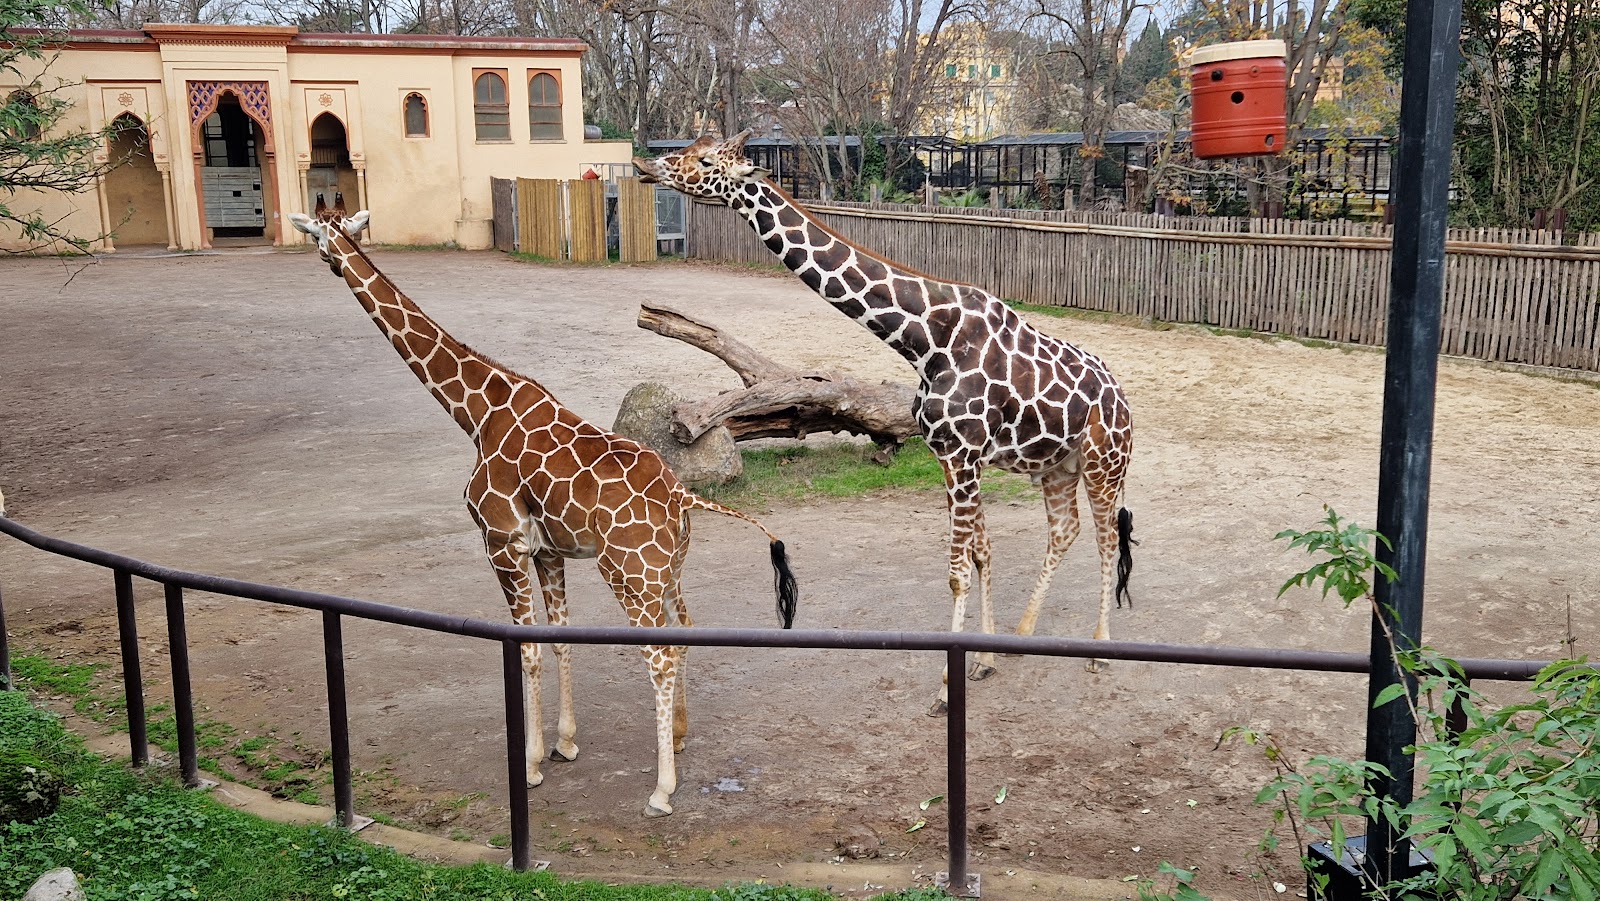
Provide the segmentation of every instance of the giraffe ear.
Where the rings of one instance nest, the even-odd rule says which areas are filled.
[[[727,140],[726,144],[727,148],[743,155],[746,143],[752,134],[752,129],[745,129]]]
[[[370,211],[366,210],[362,210],[351,216],[346,220],[347,224],[345,228],[346,233],[353,239],[368,226],[370,219]]]
[[[298,230],[304,233],[315,236],[320,236],[320,230],[317,228],[316,221],[311,217],[301,213],[290,213],[288,218],[293,226]]]

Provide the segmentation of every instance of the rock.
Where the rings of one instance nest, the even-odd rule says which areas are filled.
[[[724,427],[712,428],[688,446],[680,444],[671,434],[673,410],[682,400],[660,383],[646,382],[634,386],[623,398],[612,428],[617,433],[645,444],[658,452],[681,481],[692,487],[724,484],[738,477],[743,471],[742,458],[729,431]]]
[[[835,850],[840,856],[850,859],[859,860],[879,857],[882,840],[871,828],[863,824],[852,824],[845,827],[843,834],[836,839]]]
[[[69,868],[60,868],[45,873],[34,883],[23,897],[21,901],[85,901],[85,895],[73,871]]]

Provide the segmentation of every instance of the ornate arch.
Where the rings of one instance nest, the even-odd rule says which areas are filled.
[[[283,210],[282,198],[277,195],[277,181],[274,136],[269,88],[266,81],[216,80],[187,81],[194,174],[194,188],[198,204],[198,221],[202,249],[211,247],[207,232],[206,212],[200,175],[204,157],[204,143],[201,139],[201,124],[215,111],[222,96],[228,93],[234,94],[243,110],[260,128],[262,143],[259,149],[260,159],[264,173],[263,181],[264,193],[272,191],[274,210]],[[266,227],[274,245],[282,245],[282,225],[279,216],[275,214]]]
[[[191,131],[197,154],[201,153],[199,135],[200,124],[215,111],[223,95],[231,92],[237,98],[242,109],[260,126],[262,134],[262,153],[269,155],[275,154],[269,89],[266,81],[189,81],[188,86]]]

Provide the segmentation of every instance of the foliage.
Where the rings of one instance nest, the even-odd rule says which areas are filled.
[[[987,193],[976,188],[970,188],[963,192],[955,194],[939,194],[938,199],[939,205],[944,206],[962,208],[980,208],[988,205]]]
[[[1167,77],[1174,67],[1175,60],[1156,17],[1151,17],[1137,38],[1133,41],[1123,62],[1123,76],[1119,84],[1118,101],[1135,101],[1143,97],[1151,83]]]
[[[62,127],[73,104],[63,95],[72,84],[48,74],[55,60],[64,16],[87,11],[86,0],[69,0],[64,5],[44,0],[0,0],[0,81],[18,81],[23,87],[0,94],[0,222],[15,230],[28,251],[44,249],[83,253],[105,235],[80,236],[72,233],[60,219],[48,220],[40,209],[16,207],[19,194],[79,193],[95,186],[97,178],[117,163],[97,164],[93,155],[118,134],[120,119],[100,130]]]
[[[1357,599],[1371,596],[1371,585],[1367,574],[1375,570],[1392,582],[1396,577],[1394,570],[1386,564],[1377,561],[1370,545],[1374,539],[1393,549],[1387,537],[1373,530],[1342,519],[1331,507],[1324,507],[1326,515],[1322,522],[1327,528],[1305,531],[1283,530],[1274,537],[1278,540],[1290,540],[1289,549],[1302,548],[1309,554],[1326,554],[1327,558],[1292,576],[1279,588],[1278,597],[1297,586],[1313,587],[1320,582],[1325,598],[1330,590],[1336,592],[1347,607]]]
[[[1297,848],[1320,838],[1341,849],[1351,820],[1360,817],[1387,821],[1432,859],[1431,867],[1412,877],[1372,889],[1382,898],[1474,901],[1588,899],[1600,896],[1600,670],[1583,660],[1553,662],[1536,676],[1526,701],[1495,708],[1469,686],[1458,664],[1426,649],[1393,650],[1401,667],[1416,680],[1420,702],[1409,705],[1418,727],[1417,772],[1425,774],[1413,800],[1401,806],[1368,790],[1374,778],[1389,775],[1376,764],[1318,755],[1297,766],[1268,733],[1233,727],[1222,737],[1261,745],[1277,773],[1256,797],[1257,804],[1279,804],[1262,848],[1277,847],[1276,826],[1288,822]],[[1342,520],[1330,509],[1322,529],[1279,533],[1297,546],[1328,557],[1287,581],[1286,586],[1322,587],[1349,602],[1372,595],[1365,574],[1373,570],[1390,579],[1394,574],[1373,560],[1367,545],[1375,533]],[[1164,891],[1147,879],[1140,886],[1140,899],[1196,899],[1185,880]],[[1373,700],[1375,705],[1387,704],[1403,692],[1386,691]],[[1451,726],[1452,710],[1465,722],[1459,732]]]
[[[1567,209],[1569,229],[1600,228],[1600,193],[1593,190],[1600,177],[1600,8],[1586,0],[1468,0],[1463,7],[1460,73],[1456,101],[1455,146],[1459,162],[1454,174],[1456,220],[1467,226],[1529,227],[1537,210]],[[1360,21],[1386,36],[1388,72],[1399,75],[1406,32],[1404,0],[1356,0],[1352,7]]]
[[[447,898],[495,899],[536,898],[551,901],[826,901],[833,896],[819,890],[761,884],[731,885],[714,891],[676,886],[618,886],[589,882],[562,882],[547,873],[515,873],[491,864],[451,867],[425,864],[338,830],[270,823],[220,805],[205,794],[91,757],[51,714],[33,708],[21,692],[0,692],[0,752],[27,750],[44,760],[64,754],[71,758],[72,788],[55,813],[34,823],[0,824],[0,898],[18,898],[42,871],[70,865],[95,901],[181,901],[222,898],[238,901],[338,899],[401,901]],[[885,901],[920,901],[934,897],[924,891],[884,894]]]
[[[0,748],[0,824],[15,822],[30,823],[49,815],[58,805],[64,782],[33,750],[20,747]]]

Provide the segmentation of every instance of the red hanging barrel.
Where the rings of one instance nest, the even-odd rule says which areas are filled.
[[[1191,56],[1192,145],[1195,156],[1203,159],[1277,154],[1283,150],[1286,136],[1286,46],[1283,40],[1254,40],[1197,47]]]

